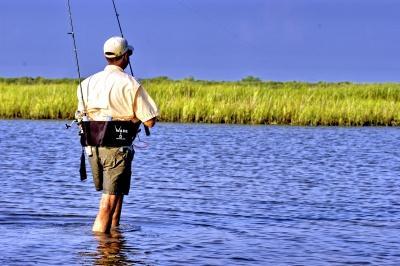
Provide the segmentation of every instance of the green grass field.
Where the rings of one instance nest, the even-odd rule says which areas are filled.
[[[233,123],[244,124],[324,125],[357,126],[373,125],[386,126],[400,126],[400,84],[394,83],[371,84],[335,83],[269,82],[262,82],[255,78],[247,78],[237,82],[222,82],[200,81],[191,79],[177,80],[171,80],[164,77],[141,81],[143,85],[159,106],[161,112],[160,121],[169,122]],[[0,79],[0,118],[52,119],[71,119],[76,109],[76,93],[77,81],[72,79],[52,80],[40,78],[21,78],[17,79]]]

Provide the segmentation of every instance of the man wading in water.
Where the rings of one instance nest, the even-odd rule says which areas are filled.
[[[97,216],[92,229],[96,232],[109,232],[111,228],[119,225],[124,195],[128,195],[130,187],[131,175],[131,165],[134,155],[134,151],[131,145],[141,121],[148,127],[154,126],[158,112],[157,106],[145,90],[134,77],[124,72],[129,63],[129,58],[132,54],[133,48],[129,46],[127,40],[121,37],[112,37],[104,43],[104,55],[108,63],[104,70],[93,75],[84,80],[78,88],[78,107],[77,118],[86,122],[82,122],[83,136],[82,143],[85,147],[91,167],[96,191],[103,191]],[[82,88],[82,96],[79,88]]]

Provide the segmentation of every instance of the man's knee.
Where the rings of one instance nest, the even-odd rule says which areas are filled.
[[[104,213],[112,213],[114,210],[118,201],[119,196],[116,195],[102,194],[102,197],[100,203],[100,211]]]

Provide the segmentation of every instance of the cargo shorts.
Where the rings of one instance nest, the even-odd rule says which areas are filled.
[[[91,147],[92,153],[89,157],[89,161],[91,166],[94,184],[97,191],[103,191],[104,194],[119,195],[127,195],[129,194],[131,179],[131,167],[134,154],[134,150],[127,147]]]

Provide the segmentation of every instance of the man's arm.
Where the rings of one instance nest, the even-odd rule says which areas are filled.
[[[153,100],[147,93],[142,86],[140,86],[136,93],[134,103],[133,110],[137,118],[142,121],[143,124],[149,128],[153,127],[154,126],[156,121],[156,117],[159,115],[157,106]]]

